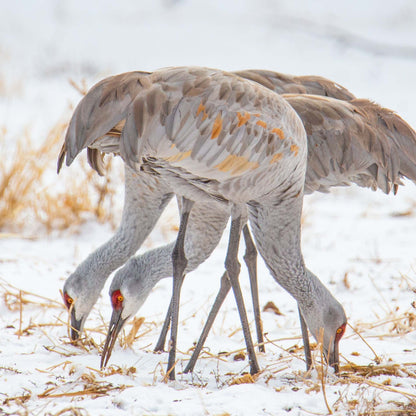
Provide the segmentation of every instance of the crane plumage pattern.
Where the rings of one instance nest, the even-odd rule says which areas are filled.
[[[309,329],[317,338],[319,327],[325,328],[328,339],[323,340],[328,353],[331,345],[338,347],[339,329],[345,327],[345,316],[341,306],[311,272],[304,268],[299,241],[302,186],[307,194],[316,190],[326,192],[331,186],[346,185],[352,182],[388,193],[393,188],[395,192],[403,177],[416,180],[416,134],[397,114],[365,100],[358,100],[343,87],[319,77],[295,77],[264,71],[242,71],[232,74],[201,68],[172,68],[151,74],[139,72],[123,74],[104,80],[91,89],[75,110],[58,163],[60,169],[65,156],[68,165],[87,146],[89,163],[102,174],[102,152],[120,153],[126,163],[126,192],[122,223],[113,241],[92,254],[65,283],[64,294],[74,304],[72,310],[73,337],[81,329],[109,274],[127,260],[136,251],[153,227],[163,209],[174,193],[196,201],[191,211],[185,242],[185,251],[188,262],[187,271],[192,270],[208,257],[218,242],[230,214],[228,204],[248,204],[250,220],[259,250],[276,280],[296,298]],[[110,290],[114,292],[117,286],[123,290],[125,316],[134,315],[158,279],[172,275],[172,244],[132,259],[117,273]],[[107,253],[116,240],[124,242],[119,246],[119,257]],[[207,237],[212,244],[198,244],[196,235],[203,236],[207,229],[211,231]],[[274,243],[270,231],[273,227],[280,239],[278,244]],[[289,223],[280,229],[275,223],[282,224],[282,218]],[[91,298],[81,306],[79,299]],[[299,95],[311,92],[322,96]],[[269,90],[285,94],[281,98]],[[134,286],[133,290],[125,290],[128,284]],[[304,128],[307,134],[308,148],[306,144]],[[339,98],[325,97],[331,94]]]

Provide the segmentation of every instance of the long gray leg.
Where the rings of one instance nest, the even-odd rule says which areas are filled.
[[[159,338],[154,348],[154,352],[160,352],[164,351],[164,348],[168,331],[171,323],[172,302],[172,300],[171,299],[166,315]]]
[[[188,262],[186,268],[187,273],[195,269],[210,256],[212,252],[218,244],[229,218],[229,208],[217,203],[204,201],[204,202],[196,201],[192,207],[187,226],[185,238],[185,251]],[[159,338],[154,349],[155,352],[164,351],[166,339],[170,324],[171,304],[170,304]],[[180,213],[183,209],[179,203]]]
[[[221,282],[220,289],[218,293],[214,303],[212,307],[197,344],[189,361],[184,371],[184,373],[192,372],[209,332],[218,313],[231,287],[227,271],[225,272],[221,278]]]
[[[243,228],[243,233],[246,245],[246,251],[244,258],[249,272],[255,318],[257,334],[260,352],[264,352],[264,344],[262,326],[258,296],[257,273],[256,261],[257,257],[257,251],[249,231],[247,224],[245,224]],[[227,295],[231,287],[227,272],[221,277],[221,286],[203,329],[202,333],[194,350],[190,360],[185,368],[184,373],[192,372],[210,330],[221,306]]]
[[[307,371],[311,368],[312,364],[312,359],[310,347],[308,331],[306,323],[299,308],[298,306],[298,308],[302,335],[304,347],[305,358]]]
[[[247,222],[243,228],[243,233],[246,247],[246,251],[244,256],[244,260],[246,264],[248,270],[251,289],[253,308],[254,313],[258,345],[259,352],[265,352],[263,333],[263,327],[261,317],[259,301],[258,283],[257,276],[257,250],[251,236]]]
[[[184,272],[186,268],[187,262],[185,255],[184,244],[185,234],[190,212],[190,211],[194,202],[183,198],[183,210],[181,216],[179,230],[175,246],[172,253],[173,271],[173,292],[172,297],[171,336],[169,346],[169,354],[167,372],[170,380],[175,380],[176,348],[179,317],[179,312],[180,292],[184,277]]]
[[[250,373],[254,374],[258,373],[260,369],[257,360],[250,332],[246,311],[238,279],[240,270],[240,264],[238,260],[238,252],[241,229],[241,210],[238,206],[233,206],[232,213],[232,218],[229,242],[225,264],[236,301],[239,313],[248,354],[250,365]]]

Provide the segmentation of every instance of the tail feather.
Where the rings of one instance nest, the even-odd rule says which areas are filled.
[[[92,148],[88,147],[90,148],[87,148],[87,157],[89,165],[101,176],[104,176],[105,172],[104,161],[104,154],[100,151],[98,149]]]
[[[57,173],[59,174],[63,164],[63,162],[65,158],[66,154],[66,143],[64,142],[62,146],[58,157],[57,166]]]
[[[367,150],[376,155],[379,166],[385,168],[385,173],[391,185],[400,184],[400,178],[404,177],[416,183],[416,133],[409,124],[393,111],[366,100],[360,99],[350,101],[362,111],[363,111],[367,119],[376,126],[378,131],[384,136],[384,140],[380,137],[374,137],[374,141],[371,142],[371,147]],[[389,147],[383,146],[383,142],[388,143]]]

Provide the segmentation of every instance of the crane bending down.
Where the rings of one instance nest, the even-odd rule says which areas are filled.
[[[71,314],[71,339],[77,339],[91,310],[95,303],[109,275],[116,269],[121,266],[137,251],[154,226],[168,202],[173,197],[173,192],[156,178],[139,172],[134,172],[126,165],[125,170],[125,200],[121,223],[114,237],[88,256],[67,279],[64,286],[64,300]],[[92,142],[100,138],[100,145],[103,152],[119,153],[119,140],[123,126],[127,107],[142,88],[141,84],[151,73],[138,71],[118,75],[104,79],[92,88],[75,111],[71,126],[72,132],[63,146],[58,163],[58,173],[62,165],[67,146],[80,147],[78,136],[88,136],[88,141]],[[220,206],[212,201],[194,204],[189,221],[185,242],[188,263],[186,272],[193,270],[208,257],[218,243],[228,218]],[[344,100],[354,99],[354,95],[338,84],[319,76],[293,76],[265,70],[246,70],[236,72],[235,74],[260,84],[280,94],[290,92],[328,96]],[[160,249],[159,258],[167,259],[167,263],[159,263],[155,273],[164,277],[171,276],[171,255],[173,244]],[[95,145],[87,148],[89,164],[99,173],[103,175],[102,153]],[[262,336],[258,303],[254,294],[253,299],[259,344]],[[254,269],[256,252],[252,250],[247,257],[248,261],[252,258],[248,269]],[[94,124],[89,123],[89,118],[94,118]],[[252,285],[256,284],[252,278]]]
[[[225,72],[200,68],[174,68],[155,72],[141,80],[142,89],[127,109],[114,111],[101,128],[104,134],[126,117],[120,140],[120,153],[126,163],[136,171],[153,175],[184,198],[185,209],[182,214],[178,242],[173,257],[174,281],[172,323],[168,370],[170,377],[174,378],[175,351],[179,296],[184,270],[182,242],[191,205],[188,201],[218,201],[231,208],[232,221],[226,267],[236,298],[243,327],[245,311],[241,307],[241,296],[237,283],[239,267],[237,256],[243,206],[247,207],[258,249],[276,280],[296,298],[302,315],[315,338],[324,330],[323,343],[331,364],[338,363],[338,343],[345,329],[346,317],[342,307],[316,277],[304,265],[300,247],[300,223],[307,154],[306,135],[302,124],[296,113],[282,98],[265,88]],[[105,138],[89,134],[89,125],[97,126],[97,120],[83,120],[75,117],[71,120],[66,140],[66,161],[68,166],[84,147],[97,147],[102,151],[107,145]],[[120,322],[128,318],[134,305],[134,295],[127,292],[114,312]],[[254,354],[250,356],[251,373],[258,370]]]
[[[308,162],[305,183],[305,193],[311,193],[316,190],[327,192],[331,186],[348,185],[352,182],[364,187],[369,187],[375,190],[379,188],[387,194],[393,189],[395,193],[403,178],[416,182],[416,133],[406,122],[393,112],[364,99],[356,99],[346,102],[332,98],[302,95],[282,95],[300,116],[308,136]],[[170,275],[172,246],[165,246],[148,252],[129,260],[124,267],[117,272],[110,287],[110,293],[136,293],[136,312],[141,306],[156,283],[161,279]],[[230,288],[229,279],[222,277],[220,290],[185,372],[193,370],[196,360],[218,311]],[[103,361],[109,359],[111,348],[106,348],[103,354]],[[118,326],[118,332],[111,331],[109,334],[114,340],[122,326]],[[307,349],[307,333],[303,327],[304,345]],[[310,356],[305,349],[307,364],[310,365]],[[218,239],[210,234],[209,241]],[[205,225],[201,224],[200,230],[205,229]],[[201,240],[195,237],[195,243]]]
[[[335,109],[331,108],[332,103],[323,101],[308,114],[309,107],[306,98],[302,109],[302,98],[297,109],[305,124],[309,142],[308,168],[305,187],[307,192],[315,190],[325,190],[331,186],[355,182],[362,186],[380,187],[386,192],[400,183],[400,177],[405,176],[414,180],[414,158],[415,134],[407,124],[391,111],[379,107],[363,100],[357,101],[357,107],[337,103]],[[87,259],[67,281],[65,288],[65,297],[75,299],[77,314],[72,309],[72,325],[77,329],[81,329],[86,317],[91,309],[109,273],[121,264],[119,258],[126,260],[124,246],[130,244],[137,248],[140,244],[140,228],[135,225],[143,213],[137,203],[138,195],[143,179],[138,175],[133,175],[127,167],[126,172],[125,206],[122,223],[116,236]],[[123,271],[129,270],[143,277],[141,286],[142,302],[157,280],[170,275],[172,244],[162,248],[154,250],[129,262]],[[216,242],[211,245],[199,244],[206,235],[208,243],[214,240],[213,236],[221,234],[228,215],[221,217],[221,213],[217,216],[218,228],[215,228],[216,220],[210,216],[213,212],[210,206],[204,211],[203,206],[199,207],[201,215],[194,215],[197,211],[195,205],[191,214],[190,226],[194,216],[202,226],[194,228],[199,237],[194,239],[186,252],[189,259],[188,270],[192,270],[209,255],[208,251],[215,247]],[[243,76],[249,74],[252,79],[269,87],[275,85],[275,91],[282,92],[281,85],[300,92],[305,92],[305,88],[291,77],[264,71],[244,71]],[[312,92],[326,94],[339,94],[341,98],[348,99],[354,97],[344,89],[319,77],[298,77],[309,87],[313,87]],[[149,193],[142,192],[142,196],[149,197],[151,201],[161,202],[158,208],[162,209],[169,198],[169,194],[152,198]],[[355,164],[348,154],[353,148],[360,157]],[[124,75],[110,78],[119,82],[112,86],[114,90],[122,84]],[[108,88],[105,95],[96,99],[104,98],[111,103],[109,96],[112,90]],[[145,182],[144,189],[154,187],[158,182]],[[112,129],[113,138],[118,136],[121,132]],[[157,279],[152,283],[146,276],[153,276]],[[90,277],[89,273],[96,273],[97,279]],[[196,259],[191,255],[194,246],[196,255]],[[339,118],[343,121],[344,125],[339,127]],[[388,169],[395,162],[396,169]],[[102,284],[96,281],[102,277]],[[111,245],[111,250],[104,250]]]

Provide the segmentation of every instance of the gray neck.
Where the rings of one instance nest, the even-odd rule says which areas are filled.
[[[196,202],[191,211],[189,220],[185,235],[185,253],[187,260],[187,266],[184,273],[188,273],[194,270],[211,255],[212,252],[218,244],[228,220],[229,214],[228,209],[223,209],[216,203],[204,203]],[[175,242],[149,251],[136,257],[129,262],[128,267],[133,269],[126,274],[133,276],[144,276],[151,281],[154,285],[161,279],[172,276],[173,271],[172,258],[172,253]]]
[[[215,247],[217,246],[227,222],[229,215],[228,209],[224,209],[216,203],[195,202],[190,214],[189,220],[185,235],[185,255],[187,259],[186,273],[193,271],[210,256]],[[116,289],[124,284],[131,287],[132,291],[146,296],[158,281],[167,277],[171,277],[173,273],[172,256],[173,247],[175,243],[171,243],[164,246],[151,250],[132,259],[127,263],[125,267],[119,270],[115,277],[113,289]]]
[[[126,265],[128,268],[128,275],[134,276],[134,278],[146,280],[146,283],[151,290],[161,279],[171,277],[173,269],[172,262],[172,253],[175,243],[171,243],[148,251],[141,255],[137,256]]]
[[[307,304],[314,298],[317,290],[321,290],[322,284],[314,275],[305,268],[300,243],[300,223],[302,204],[302,194],[300,196],[286,200],[280,200],[278,204],[257,204],[249,205],[250,222],[256,241],[257,247],[272,275],[278,283],[296,299],[300,305]]]
[[[165,207],[173,195],[166,187],[159,183],[157,179],[149,175],[135,173],[126,166],[125,175],[125,201],[121,223],[116,233],[112,238],[89,255],[77,268],[69,279],[82,279],[85,285],[94,285],[98,296],[110,274],[125,263],[140,247],[153,228]]]

